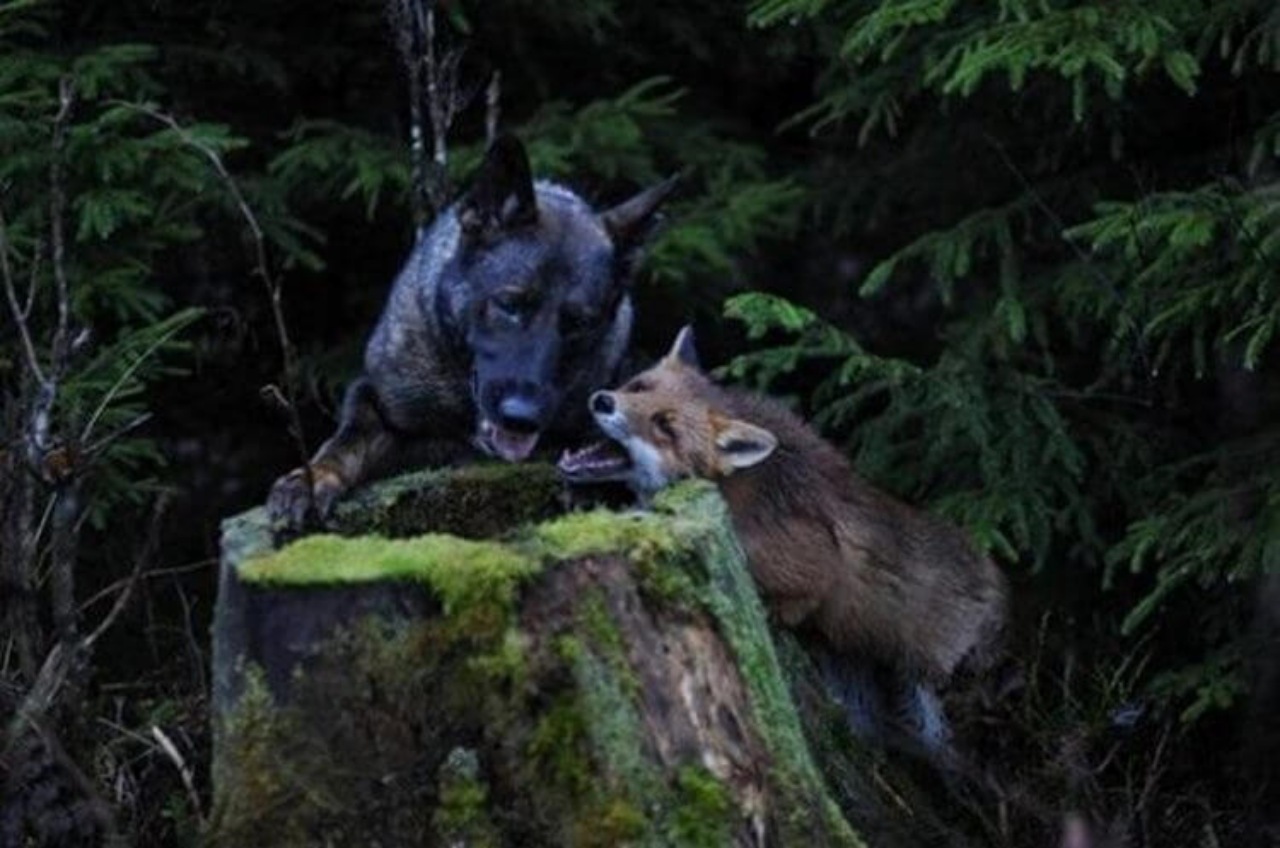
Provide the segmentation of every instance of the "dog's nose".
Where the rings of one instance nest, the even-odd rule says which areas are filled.
[[[541,409],[535,401],[520,395],[513,395],[503,399],[500,403],[498,409],[500,426],[507,430],[522,433],[532,433],[540,430]]]
[[[590,397],[590,408],[593,413],[603,415],[607,415],[613,413],[617,407],[612,393],[605,391],[597,391]]]

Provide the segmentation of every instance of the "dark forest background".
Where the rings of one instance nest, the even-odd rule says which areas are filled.
[[[1263,0],[999,0],[755,0],[749,3],[440,1],[434,13],[439,51],[460,50],[447,173],[457,185],[483,149],[486,89],[499,71],[501,126],[527,141],[536,170],[606,204],[676,171],[687,175],[637,284],[639,349],[657,353],[686,319],[696,322],[705,361],[792,400],[879,485],[960,521],[1004,565],[1016,585],[1015,682],[989,711],[984,752],[1005,781],[1054,811],[1081,810],[1132,845],[1268,844],[1269,780],[1277,755],[1280,487],[1275,340],[1280,303],[1280,7]],[[294,408],[308,449],[329,434],[338,398],[416,230],[409,77],[396,44],[404,23],[380,1],[3,0],[0,4],[0,662],[0,844],[72,844],[84,832],[150,845],[192,845],[208,812],[207,640],[219,519],[262,502],[271,480],[299,461],[287,409]],[[1000,822],[1002,798],[981,796],[956,821],[993,844],[1028,844]],[[44,779],[51,787],[39,804],[16,790]],[[293,352],[284,356],[274,296]]]

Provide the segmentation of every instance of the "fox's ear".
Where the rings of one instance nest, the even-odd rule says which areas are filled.
[[[492,236],[504,231],[536,223],[538,213],[528,157],[522,143],[513,136],[504,134],[496,139],[489,148],[482,163],[473,177],[471,186],[459,203],[457,216],[464,235],[471,238]]]
[[[666,358],[694,368],[701,368],[695,345],[693,325],[685,325],[680,329],[672,346],[667,354]]]
[[[658,221],[656,212],[665,199],[674,191],[680,180],[678,173],[600,214],[600,220],[616,247],[622,252],[643,242]]]
[[[767,459],[777,447],[777,439],[770,431],[747,422],[734,419],[714,419],[713,424],[717,452],[726,466],[732,469],[744,469],[755,465]]]

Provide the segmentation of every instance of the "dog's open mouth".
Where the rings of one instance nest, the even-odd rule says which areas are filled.
[[[616,480],[626,476],[632,465],[630,457],[620,444],[610,439],[605,439],[576,450],[566,450],[559,459],[557,466],[559,473],[568,480],[578,482]]]
[[[478,438],[482,448],[487,452],[509,462],[519,462],[529,458],[536,446],[540,435],[539,431],[518,431],[505,428],[486,419],[480,423]]]

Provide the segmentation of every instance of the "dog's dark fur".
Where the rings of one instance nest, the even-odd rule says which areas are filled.
[[[322,520],[342,494],[357,484],[401,468],[457,461],[478,450],[512,461],[526,459],[538,443],[570,441],[589,427],[586,400],[592,391],[615,383],[629,343],[632,317],[629,283],[639,250],[675,180],[666,181],[601,214],[567,188],[547,182],[533,183],[524,148],[514,138],[502,137],[492,145],[467,194],[441,213],[419,240],[397,280],[365,351],[364,372],[347,390],[337,431],[318,451],[311,463],[312,497],[301,467],[275,481],[267,503],[275,523],[295,528],[307,521],[309,508]]]

